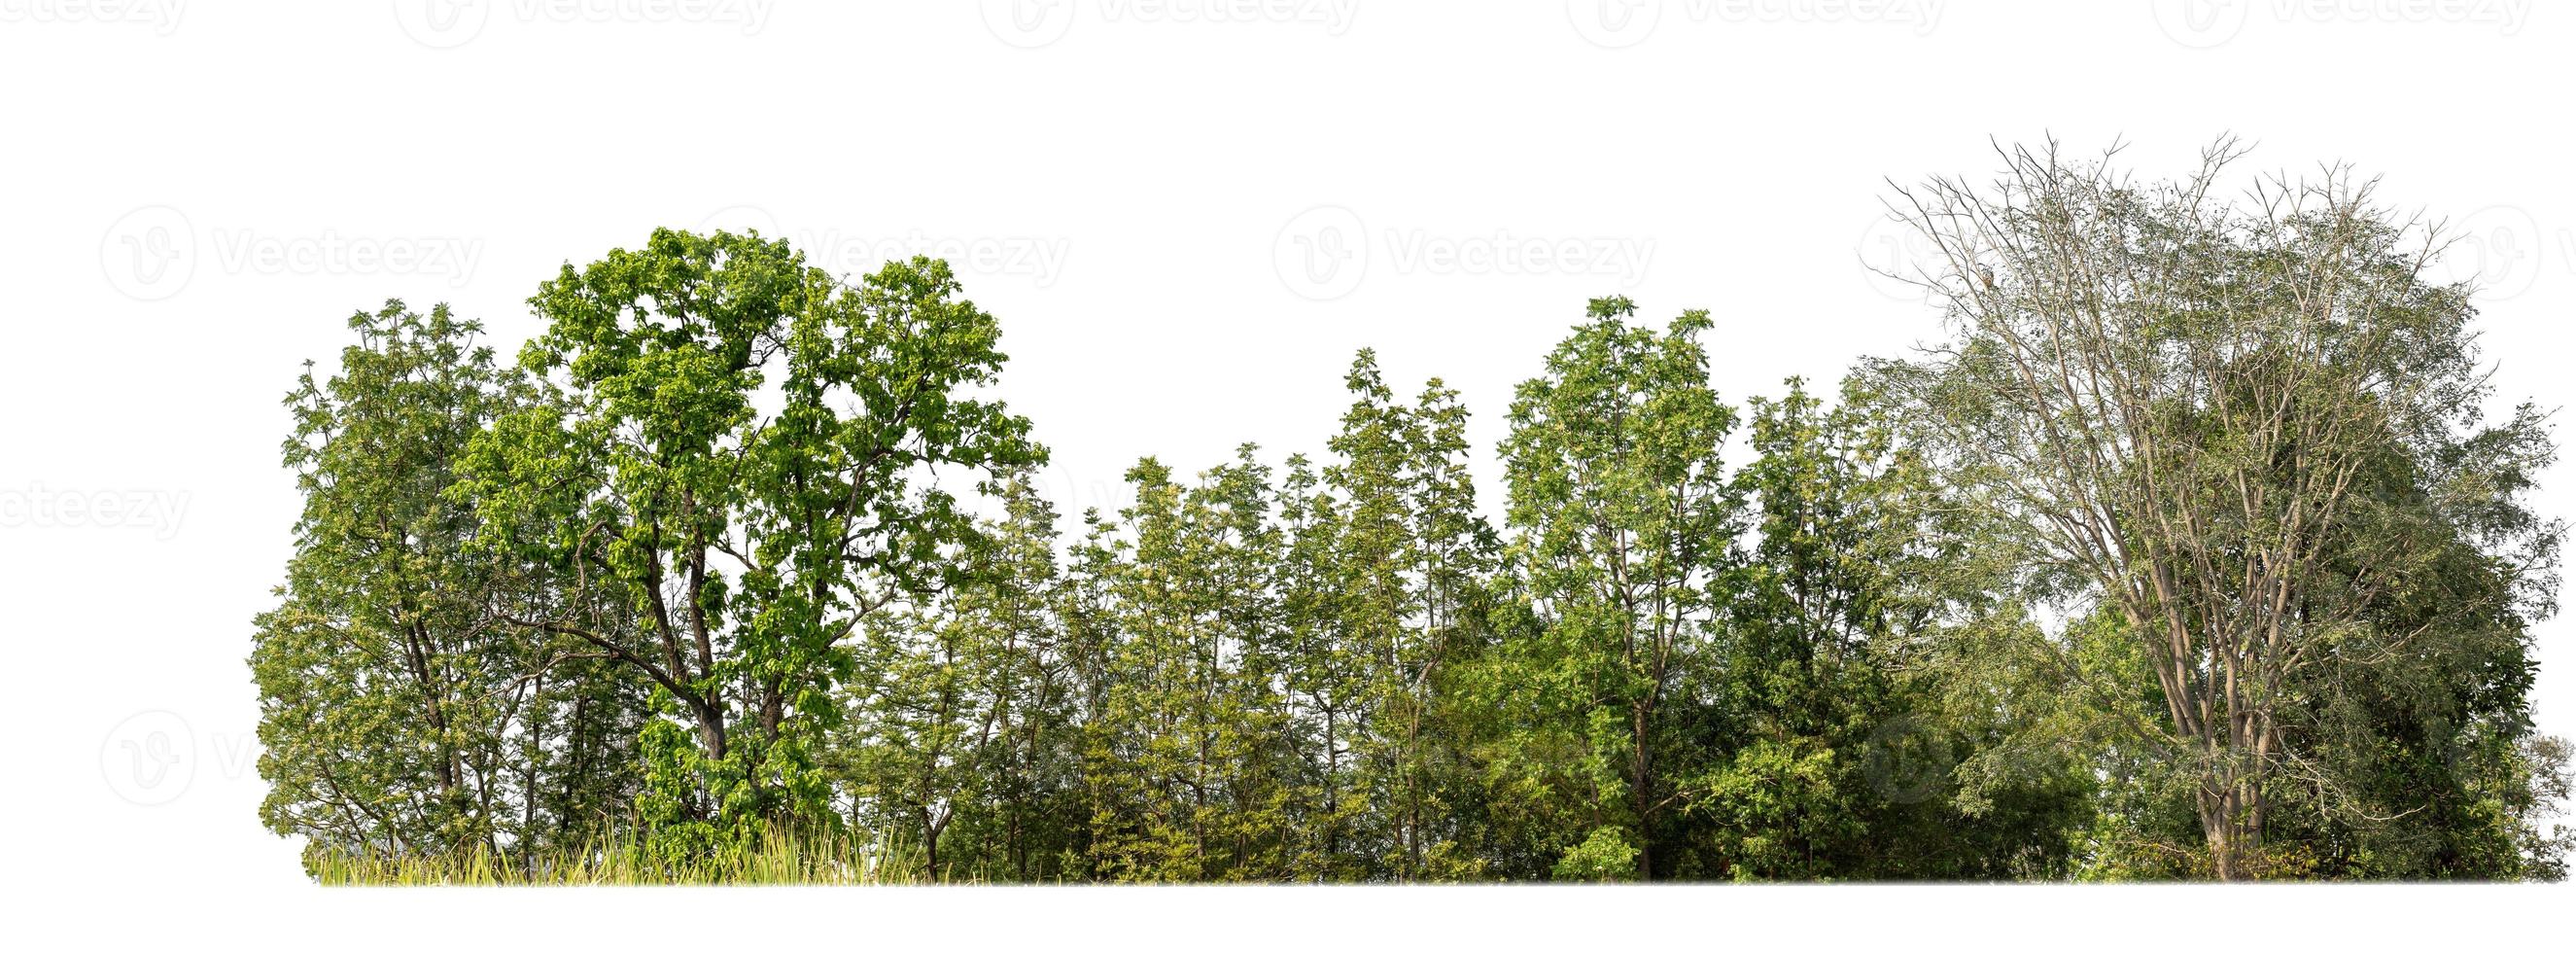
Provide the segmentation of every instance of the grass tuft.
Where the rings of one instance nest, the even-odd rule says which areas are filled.
[[[917,852],[900,843],[830,831],[813,835],[774,830],[755,846],[744,845],[677,862],[654,856],[632,837],[603,838],[582,848],[499,854],[488,848],[459,853],[313,851],[307,858],[308,872],[323,886],[582,886],[623,885],[875,885],[927,883]]]

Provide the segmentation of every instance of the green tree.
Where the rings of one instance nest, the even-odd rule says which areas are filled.
[[[1700,773],[1710,740],[1690,689],[1716,660],[1712,645],[1741,514],[1720,468],[1720,448],[1736,417],[1709,386],[1705,354],[1696,338],[1712,324],[1704,311],[1688,311],[1661,334],[1625,323],[1636,308],[1625,298],[1593,300],[1585,323],[1548,358],[1546,373],[1519,386],[1503,447],[1517,557],[1527,575],[1526,597],[1540,628],[1535,637],[1508,641],[1510,704],[1529,712],[1534,722],[1506,740],[1498,768],[1524,791],[1552,785],[1545,777],[1565,770],[1548,762],[1572,753],[1578,800],[1571,814],[1589,856],[1607,856],[1604,837],[1635,848],[1635,876],[1647,879],[1679,873],[1678,807],[1687,796],[1680,780]]]
[[[1338,637],[1326,648],[1358,673],[1351,691],[1360,783],[1367,799],[1368,853],[1360,862],[1370,873],[1406,879],[1471,876],[1479,865],[1458,853],[1473,830],[1446,817],[1473,789],[1473,766],[1467,759],[1454,680],[1481,649],[1483,583],[1495,560],[1496,535],[1474,510],[1474,486],[1466,467],[1465,410],[1454,392],[1435,377],[1410,405],[1399,403],[1384,382],[1373,351],[1361,350],[1345,382],[1355,401],[1344,415],[1342,431],[1327,443],[1339,461],[1324,471],[1324,484],[1342,508],[1329,546],[1321,550],[1323,589],[1332,595],[1323,628]]]
[[[641,250],[620,250],[544,284],[530,302],[550,324],[521,357],[531,374],[554,375],[564,404],[507,415],[476,440],[465,461],[463,486],[502,541],[557,564],[576,590],[575,610],[513,615],[513,624],[558,636],[649,684],[671,719],[647,723],[640,739],[651,777],[639,810],[659,849],[685,855],[756,835],[767,822],[819,823],[832,817],[815,747],[841,711],[830,693],[853,673],[846,638],[876,610],[949,574],[947,551],[974,534],[970,520],[934,481],[945,471],[990,474],[1040,461],[1024,420],[966,392],[993,380],[1002,362],[994,319],[963,299],[945,264],[924,259],[889,264],[853,289],[811,266],[782,241],[658,230]]]
[[[1918,277],[1941,294],[1956,337],[1907,360],[1865,361],[1830,402],[1798,381],[1736,414],[1709,381],[1705,311],[1641,327],[1627,298],[1600,298],[1514,397],[1502,443],[1508,540],[1478,514],[1464,403],[1436,377],[1405,401],[1363,349],[1342,380],[1349,401],[1320,455],[1266,465],[1253,445],[1190,478],[1147,456],[1126,474],[1135,502],[1065,540],[1031,476],[1046,457],[1023,419],[977,393],[999,375],[998,328],[939,262],[914,258],[847,285],[760,236],[669,232],[543,283],[531,303],[548,324],[509,369],[448,309],[361,312],[336,375],[299,380],[284,457],[305,499],[285,583],[253,634],[269,827],[308,839],[311,870],[652,880],[856,869],[891,879],[1312,882],[1498,879],[2559,879],[2576,836],[2547,822],[2575,784],[2566,743],[2535,731],[2533,627],[2554,610],[2563,526],[2530,506],[2555,453],[2545,415],[2527,406],[2493,421],[2466,288],[2425,281],[2426,250],[2338,169],[2317,184],[2265,183],[2250,210],[2208,198],[2230,144],[2191,180],[2141,186],[2102,165],[2020,150],[1993,191],[1946,179],[1906,198],[1948,264]]]
[[[1750,400],[1750,458],[1731,480],[1734,494],[1750,503],[1752,545],[1732,584],[1722,668],[1710,677],[1734,730],[1725,759],[1689,786],[1698,792],[1690,809],[1712,821],[1713,854],[1725,873],[1737,879],[1817,879],[1861,873],[1873,824],[1886,801],[1867,774],[1877,747],[1902,738],[1885,732],[1907,714],[1894,674],[1903,636],[1922,626],[1927,612],[1901,582],[1916,554],[1895,498],[1910,474],[1890,461],[1883,445],[1852,409],[1827,410],[1793,378],[1784,398]]]
[[[522,847],[543,838],[577,839],[595,831],[600,817],[620,810],[632,781],[632,746],[602,736],[602,729],[631,722],[639,699],[615,693],[591,671],[546,655],[498,623],[496,607],[555,598],[512,564],[468,545],[479,526],[470,507],[444,495],[468,443],[489,421],[532,402],[477,341],[481,327],[438,306],[425,316],[392,302],[350,318],[360,342],[343,350],[338,374],[319,381],[309,367],[286,402],[296,421],[283,455],[306,499],[279,607],[258,617],[250,662],[261,693],[262,775],[273,785],[261,811],[272,830],[307,836],[312,850],[436,855]],[[548,756],[549,743],[579,747],[577,763]]]
[[[1128,473],[1138,501],[1122,513],[1132,536],[1112,543],[1103,621],[1109,630],[1098,716],[1087,725],[1084,770],[1094,797],[1091,846],[1096,875],[1111,880],[1276,880],[1294,873],[1291,816],[1302,797],[1288,740],[1289,715],[1275,686],[1284,678],[1284,625],[1275,576],[1284,559],[1269,472],[1245,446],[1234,463],[1210,469],[1196,485],[1183,487],[1162,464],[1148,458]]]
[[[1040,879],[1063,845],[1052,819],[1064,807],[1058,789],[1072,766],[1066,665],[1056,643],[1054,513],[1020,474],[1000,486],[1006,513],[983,530],[984,543],[968,555],[972,568],[955,587],[930,596],[925,607],[869,628],[859,646],[859,674],[848,687],[854,706],[851,780],[865,822],[906,832],[921,847],[927,877],[941,881],[960,868],[980,878]],[[952,824],[963,828],[963,843],[948,835]]]
[[[1750,399],[1748,458],[1732,479],[1735,492],[1751,506],[1750,542],[1727,615],[1726,662],[1712,683],[1734,729],[1725,758],[1701,781],[1691,809],[1708,820],[1713,868],[1739,880],[1957,878],[2046,875],[2062,869],[2070,849],[2063,831],[2085,804],[2072,766],[1986,789],[1961,804],[1955,768],[1993,743],[1994,725],[2010,723],[1974,676],[1962,678],[1956,710],[1944,710],[1952,670],[1933,663],[1944,627],[1977,615],[1989,581],[1963,553],[1965,542],[1940,524],[1935,475],[1893,444],[1892,427],[1870,395],[1848,389],[1831,409],[1793,378],[1782,397]]]

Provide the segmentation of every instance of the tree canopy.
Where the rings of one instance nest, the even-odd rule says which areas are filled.
[[[1835,388],[1793,379],[1730,404],[1710,376],[1708,311],[1650,323],[1627,297],[1596,299],[1507,407],[1498,508],[1479,505],[1462,395],[1436,378],[1402,396],[1363,349],[1343,379],[1348,409],[1308,456],[1250,446],[1194,469],[1140,459],[1117,512],[1059,513],[1032,477],[1048,456],[1030,420],[983,393],[1004,367],[999,328],[941,262],[915,257],[846,283],[772,238],[668,231],[542,282],[529,302],[546,327],[507,365],[446,307],[360,312],[335,374],[298,381],[284,457],[306,499],[294,559],[254,638],[269,828],[306,839],[309,865],[470,863],[541,879],[604,864],[668,880],[748,857],[747,877],[1005,881],[2553,879],[2564,875],[2567,748],[2531,722],[2531,627],[2554,610],[2559,525],[2527,504],[2554,451],[2545,413],[2527,405],[2494,417],[2470,288],[2428,279],[2427,228],[2382,209],[2346,170],[2263,180],[2241,201],[2215,194],[2238,149],[2223,141],[2183,180],[2137,183],[2114,161],[2008,148],[1999,182],[1935,179],[1891,203],[1943,256],[1914,277],[1935,292],[1949,336],[1908,355],[1865,359]]]

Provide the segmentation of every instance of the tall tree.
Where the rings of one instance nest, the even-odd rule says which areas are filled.
[[[778,240],[657,230],[644,246],[577,269],[568,264],[530,300],[550,326],[524,350],[522,365],[562,387],[565,405],[508,415],[476,440],[465,461],[466,486],[501,540],[556,560],[575,588],[615,607],[624,624],[588,609],[513,616],[514,624],[558,636],[652,686],[675,721],[648,723],[641,741],[653,774],[641,811],[660,848],[683,855],[757,834],[764,822],[829,820],[827,787],[813,749],[840,711],[830,692],[852,674],[847,639],[875,610],[946,576],[948,551],[974,530],[937,478],[947,471],[986,475],[1040,461],[1025,420],[967,392],[994,379],[1003,361],[994,320],[965,299],[944,263],[923,259],[892,263],[848,288]]]
[[[1275,577],[1284,560],[1269,470],[1244,446],[1233,463],[1211,469],[1188,487],[1150,457],[1128,473],[1138,501],[1122,513],[1131,537],[1111,543],[1115,564],[1107,573],[1105,676],[1097,717],[1088,726],[1084,769],[1095,795],[1091,846],[1098,876],[1114,880],[1270,880],[1292,874],[1292,802],[1299,798],[1287,739],[1288,713],[1275,687],[1285,678],[1285,630]]]
[[[1527,598],[1544,631],[1512,645],[1519,704],[1539,713],[1541,734],[1555,732],[1580,744],[1583,815],[1589,823],[1573,872],[1607,872],[1603,859],[1633,856],[1630,872],[1639,879],[1671,875],[1679,842],[1672,820],[1685,794],[1677,780],[1697,772],[1706,751],[1685,693],[1692,677],[1712,662],[1711,644],[1740,515],[1720,468],[1720,448],[1736,417],[1709,386],[1706,357],[1697,338],[1712,325],[1705,311],[1688,311],[1661,333],[1627,324],[1636,307],[1624,297],[1592,301],[1590,319],[1549,356],[1545,374],[1519,385],[1503,447],[1517,553],[1527,575]],[[1531,736],[1518,739],[1510,758],[1523,760],[1564,743]],[[1506,769],[1530,778],[1544,766],[1524,760]]]
[[[2223,140],[2181,181],[2137,184],[2104,160],[2072,161],[2050,146],[2002,150],[2006,173],[1990,188],[1951,178],[1901,193],[1896,209],[1944,253],[1942,266],[1918,277],[1941,295],[1957,338],[1915,360],[1873,363],[1877,384],[1904,402],[1914,441],[1957,487],[1952,500],[1991,517],[1992,536],[2035,593],[2071,620],[2108,608],[2117,625],[2058,627],[2049,648],[2072,659],[2093,636],[2130,641],[2151,680],[2155,715],[2119,726],[2159,762],[2182,769],[2210,868],[2222,880],[2254,873],[2279,796],[2317,757],[2289,729],[2300,686],[2357,639],[2381,638],[2401,582],[2426,551],[2358,528],[2377,507],[2365,490],[2390,453],[2425,461],[2525,442],[2510,432],[2538,425],[2528,413],[2490,434],[2477,431],[2485,378],[2477,364],[2468,288],[2427,281],[2424,233],[2373,205],[2370,185],[2335,167],[2316,180],[2264,179],[2242,207],[2211,195],[2239,148]],[[2518,543],[2489,539],[2489,555],[2510,561]],[[2135,697],[2118,686],[2094,686],[2100,698]]]
[[[592,832],[600,814],[618,811],[632,759],[594,732],[632,711],[634,700],[603,691],[591,672],[561,670],[550,684],[530,674],[551,662],[500,624],[496,612],[513,603],[554,598],[501,560],[468,545],[479,528],[471,507],[446,495],[470,439],[492,420],[532,402],[478,341],[480,326],[440,306],[423,315],[391,302],[349,319],[360,341],[343,350],[337,374],[319,381],[309,367],[287,402],[296,422],[283,454],[306,498],[279,607],[259,617],[250,661],[262,695],[262,774],[273,784],[262,815],[279,833],[307,835],[314,850],[436,854],[522,847],[550,831],[570,838]],[[592,744],[580,766],[556,764],[544,756],[546,745],[569,739]],[[569,697],[587,702],[578,719],[550,711]]]
[[[1709,872],[1740,880],[1961,879],[2051,875],[2067,863],[2066,819],[2082,811],[2082,789],[2071,768],[1987,788],[1961,803],[1954,768],[1991,746],[1997,706],[1981,694],[1992,675],[1933,664],[1945,627],[1980,618],[1987,581],[1939,519],[1935,474],[1897,446],[1882,405],[1849,388],[1831,408],[1794,377],[1783,396],[1749,398],[1748,455],[1731,480],[1749,509],[1748,543],[1725,617],[1725,665],[1708,680],[1730,730],[1710,774],[1692,781],[1692,811],[1703,819]],[[1952,692],[1960,696],[1953,712],[1941,709]]]
[[[1751,542],[1725,610],[1724,664],[1709,680],[1732,728],[1721,760],[1690,786],[1699,793],[1690,808],[1708,819],[1715,867],[1738,880],[1826,878],[1859,874],[1866,842],[1886,800],[1866,776],[1875,747],[1893,740],[1884,729],[1905,714],[1894,672],[1904,637],[1925,622],[1926,610],[1901,581],[1916,552],[1895,500],[1911,473],[1893,465],[1864,422],[1850,407],[1828,411],[1793,378],[1783,398],[1750,400],[1750,457],[1731,480],[1735,494],[1749,504]]]
[[[1468,770],[1453,679],[1481,647],[1481,588],[1495,556],[1496,535],[1474,511],[1474,487],[1465,466],[1467,415],[1455,392],[1433,378],[1411,404],[1400,403],[1384,382],[1373,350],[1360,351],[1344,383],[1355,400],[1344,415],[1342,431],[1328,442],[1338,461],[1325,469],[1324,484],[1341,508],[1321,575],[1331,596],[1325,628],[1339,636],[1331,650],[1357,661],[1353,735],[1366,797],[1370,855],[1360,860],[1371,872],[1403,879],[1471,874],[1478,865],[1456,853],[1468,831],[1446,821],[1447,807],[1466,795]]]
[[[970,569],[958,583],[867,632],[859,645],[859,674],[846,689],[852,697],[851,791],[872,827],[903,831],[922,851],[925,876],[940,881],[959,871],[979,878],[1028,880],[1041,876],[1059,848],[1049,815],[1062,807],[1056,792],[1069,768],[1068,680],[1055,633],[1055,514],[1021,474],[1000,486],[1005,514],[984,528],[984,543],[965,553]],[[964,843],[949,835],[952,825],[965,828]]]

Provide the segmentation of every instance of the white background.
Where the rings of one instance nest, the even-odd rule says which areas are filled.
[[[221,934],[402,948],[551,937],[711,940],[786,928],[854,945],[918,935],[1004,946],[1020,942],[1288,947],[1412,935],[1566,948],[1621,922],[1701,943],[1883,932],[1940,949],[2055,935],[2113,947],[2168,942],[2180,917],[2312,940],[2321,929],[2389,942],[2461,942],[2570,899],[2563,887],[2236,892],[1959,889],[892,891],[322,892],[300,879],[295,847],[260,828],[247,638],[289,551],[298,500],[276,454],[288,422],[278,403],[307,357],[332,364],[354,309],[445,301],[486,323],[506,356],[534,329],[523,302],[539,280],[666,226],[762,228],[847,273],[915,247],[956,256],[970,295],[1004,323],[1005,394],[1056,451],[1049,492],[1066,511],[1119,505],[1119,473],[1149,452],[1187,472],[1218,462],[1239,442],[1312,453],[1335,427],[1350,353],[1374,345],[1400,389],[1442,374],[1473,407],[1489,510],[1499,499],[1490,452],[1511,392],[1596,295],[1630,294],[1650,319],[1708,307],[1715,376],[1732,401],[1801,374],[1828,387],[1861,354],[1892,354],[1939,331],[1923,302],[1864,266],[1904,267],[1909,251],[1880,211],[1888,180],[1995,170],[1989,137],[2096,149],[2123,138],[2141,172],[2172,175],[2222,131],[2259,142],[2247,173],[2345,160],[2380,176],[2389,203],[2449,218],[2469,238],[2453,268],[2488,282],[2484,322],[2503,395],[2576,405],[2567,320],[2576,298],[2576,190],[2566,166],[2576,11],[2511,2],[1970,2],[996,0],[931,4],[662,0],[274,3],[0,0],[0,635],[8,748],[0,861],[11,937],[121,947],[198,946]],[[2576,628],[2562,618],[2541,628],[2543,729],[2576,733]],[[2560,466],[2539,505],[2576,514],[2576,466]]]

